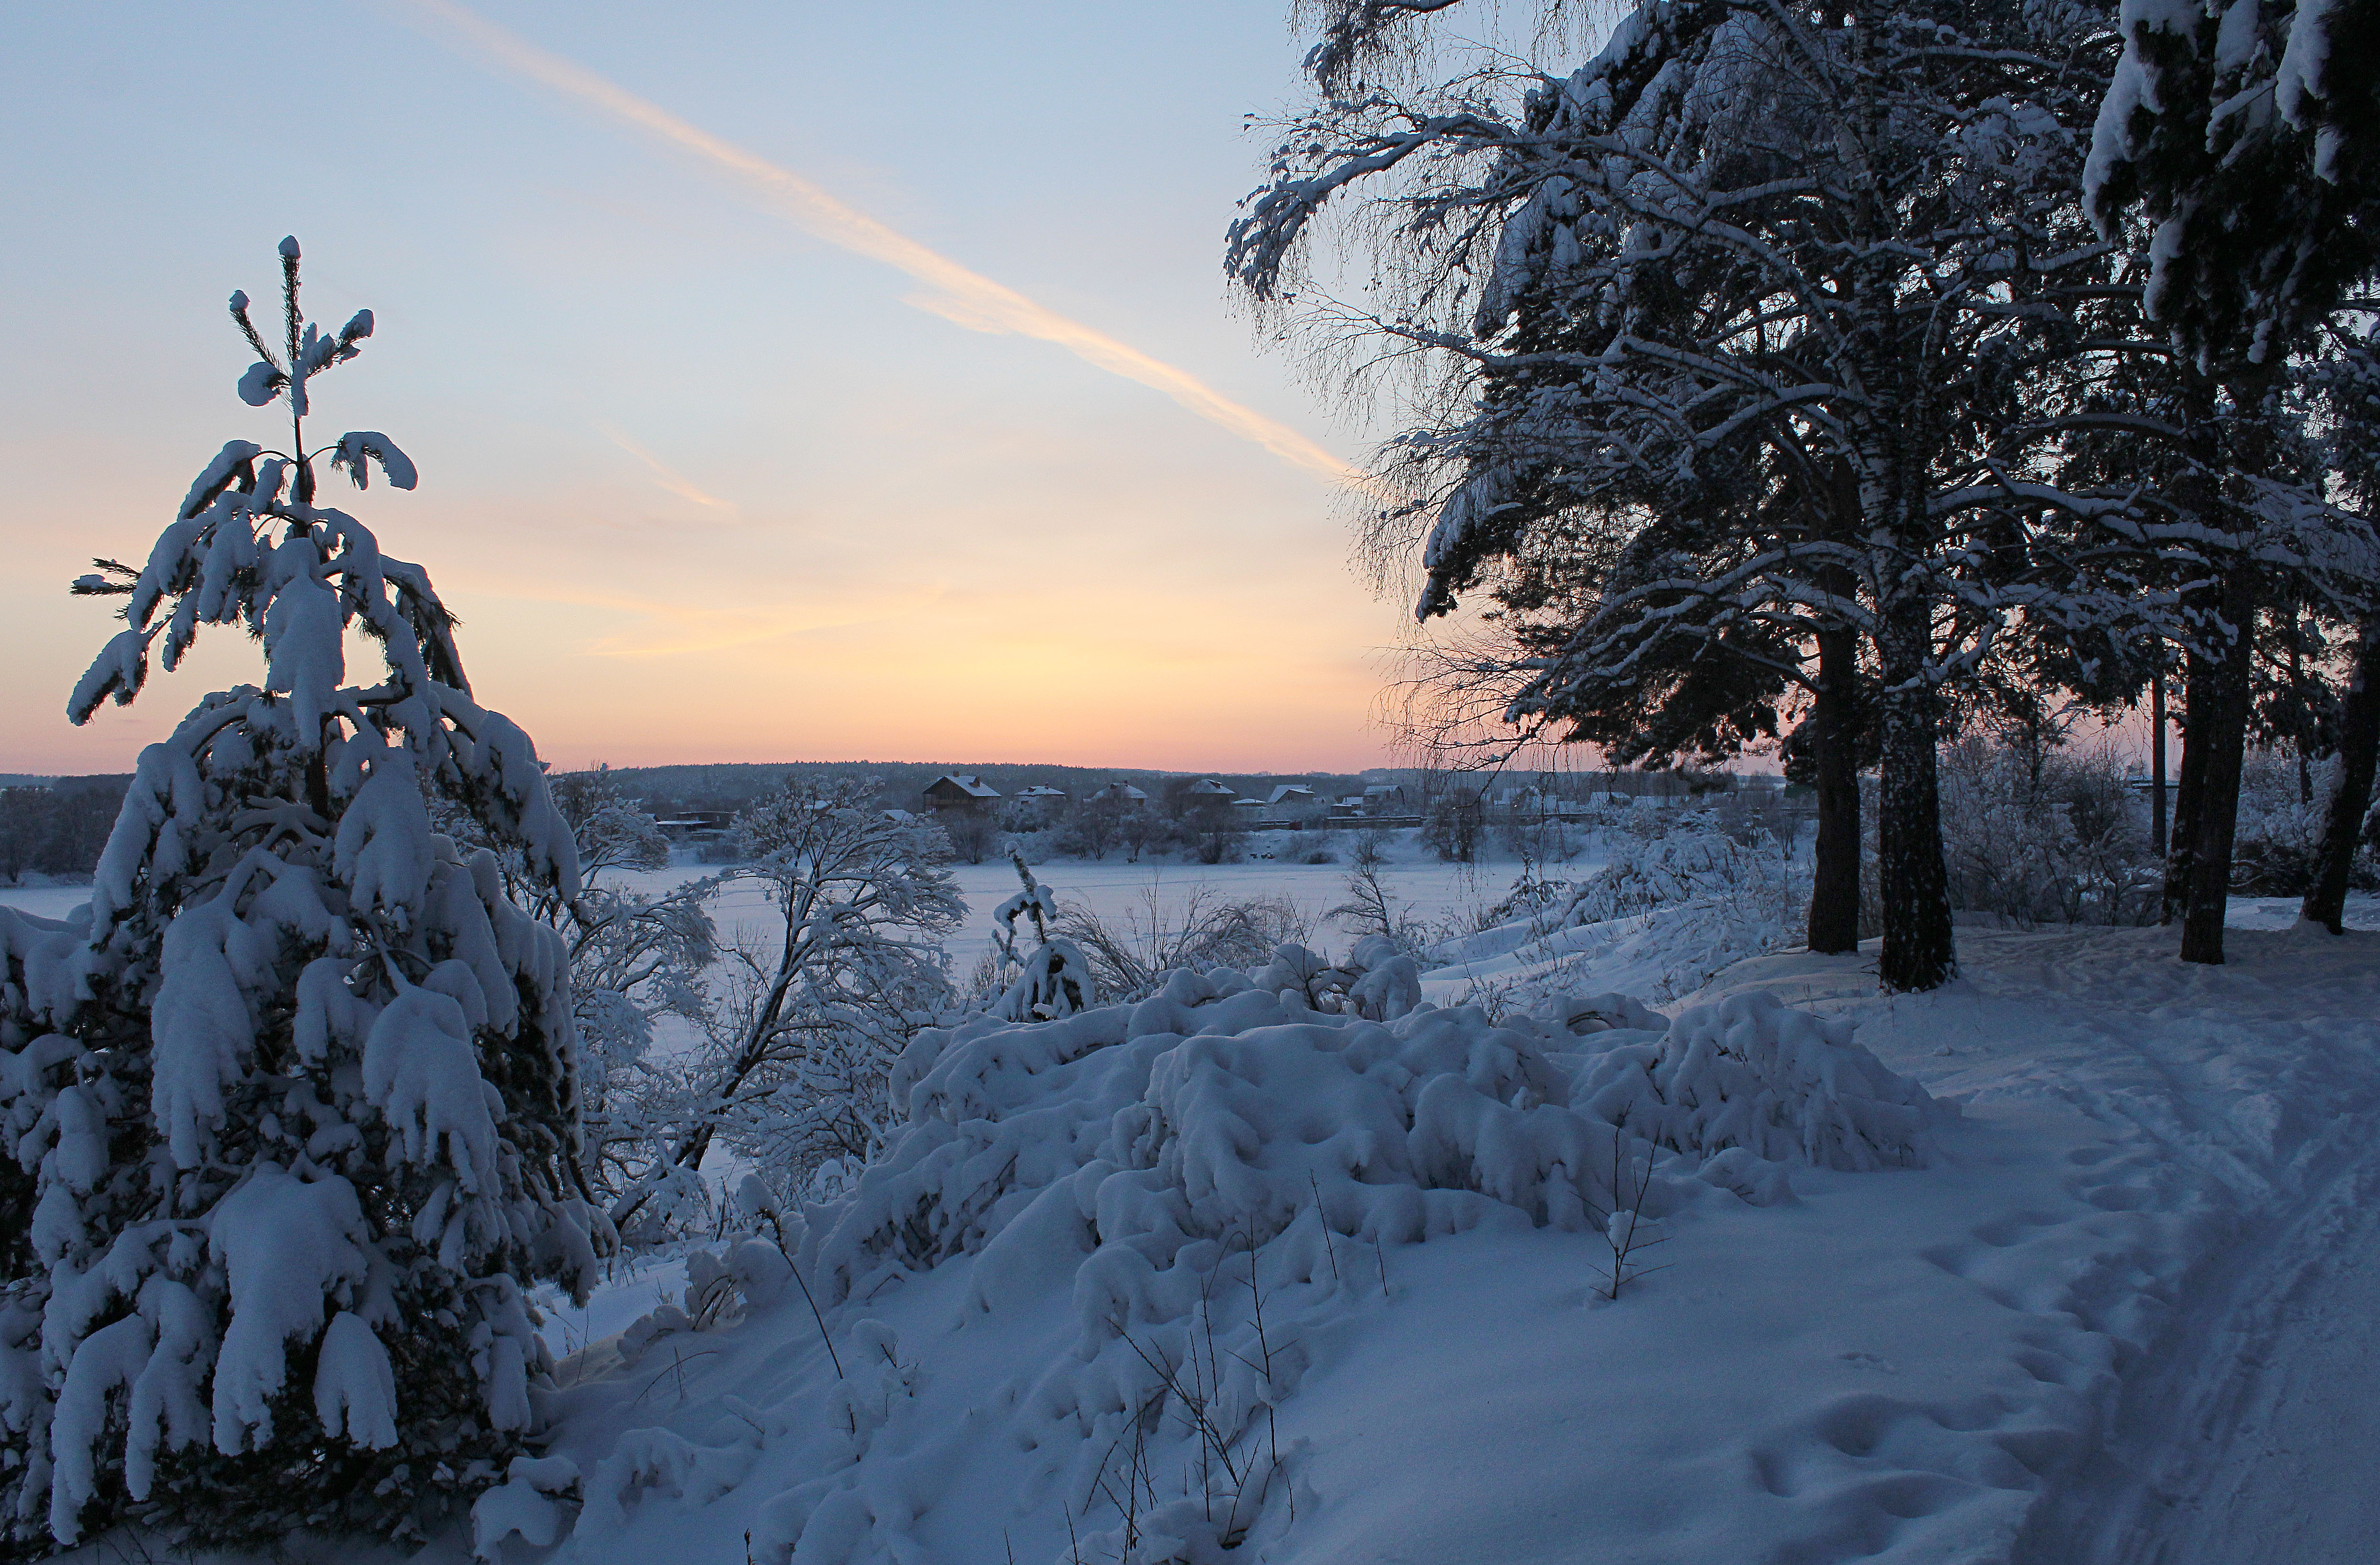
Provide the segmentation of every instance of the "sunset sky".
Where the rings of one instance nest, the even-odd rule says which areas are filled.
[[[333,325],[369,305],[379,329],[361,358],[316,382],[316,431],[385,430],[420,466],[415,493],[334,491],[397,555],[422,562],[465,621],[461,644],[480,698],[520,720],[557,765],[813,758],[964,759],[1290,770],[1393,760],[1375,700],[1406,618],[1348,566],[1349,502],[1331,473],[1370,440],[1294,354],[1263,349],[1220,273],[1221,235],[1267,147],[1242,121],[1294,101],[1301,48],[1280,0],[864,6],[808,4],[383,4],[25,5],[0,11],[0,108],[11,239],[0,256],[10,351],[0,436],[17,495],[0,521],[0,771],[118,771],[207,690],[259,676],[252,648],[218,631],[183,670],[77,731],[61,715],[70,684],[109,633],[105,604],[63,593],[93,554],[141,558],[196,470],[227,438],[273,439],[281,409],[249,410],[232,391],[249,358],[223,312],[233,287],[271,298],[281,235],[304,242],[310,304]]]

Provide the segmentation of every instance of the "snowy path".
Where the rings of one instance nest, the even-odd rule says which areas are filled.
[[[2373,1433],[2380,1399],[2380,1159],[2362,1158],[2331,1179],[2288,1221],[2252,1240],[2182,1301],[2163,1363],[2129,1389],[2102,1453],[2073,1489],[2045,1513],[2026,1559],[2044,1565],[2363,1565],[2380,1550],[2380,1502]]]

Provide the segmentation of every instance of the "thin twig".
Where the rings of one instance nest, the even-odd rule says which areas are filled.
[[[1318,1183],[1313,1171],[1309,1167],[1309,1183],[1314,1195],[1318,1218],[1321,1225],[1335,1284],[1342,1281],[1330,1229],[1318,1187]]]

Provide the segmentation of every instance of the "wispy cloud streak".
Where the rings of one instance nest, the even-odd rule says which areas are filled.
[[[650,470],[656,482],[664,490],[698,505],[735,514],[737,508],[730,502],[710,495],[662,462],[650,452],[610,425],[599,422],[595,427],[608,440],[625,453],[636,458]]]
[[[450,32],[510,69],[600,110],[613,118],[734,175],[750,192],[819,238],[891,266],[931,288],[932,297],[911,301],[965,328],[991,333],[1010,333],[1057,345],[1097,368],[1162,393],[1186,410],[1271,452],[1292,465],[1339,483],[1363,484],[1363,476],[1300,432],[1226,397],[1187,372],[1053,310],[923,246],[842,201],[808,179],[701,129],[583,67],[560,57],[449,0],[407,0],[412,8],[440,21]]]

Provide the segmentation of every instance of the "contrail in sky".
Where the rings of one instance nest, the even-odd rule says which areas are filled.
[[[610,425],[599,422],[596,427],[601,434],[623,451],[638,459],[651,470],[657,483],[663,489],[683,498],[706,507],[734,512],[736,508],[730,503],[710,495],[662,462],[650,452]]]
[[[913,301],[966,329],[1024,335],[1055,344],[1099,369],[1157,390],[1189,410],[1300,467],[1336,482],[1364,484],[1364,476],[1297,431],[1225,397],[1187,372],[1050,309],[919,244],[835,198],[818,185],[709,133],[575,63],[557,56],[448,0],[409,0],[414,8],[428,13],[504,66],[738,176],[749,189],[820,239],[885,263],[935,290],[935,296]]]

